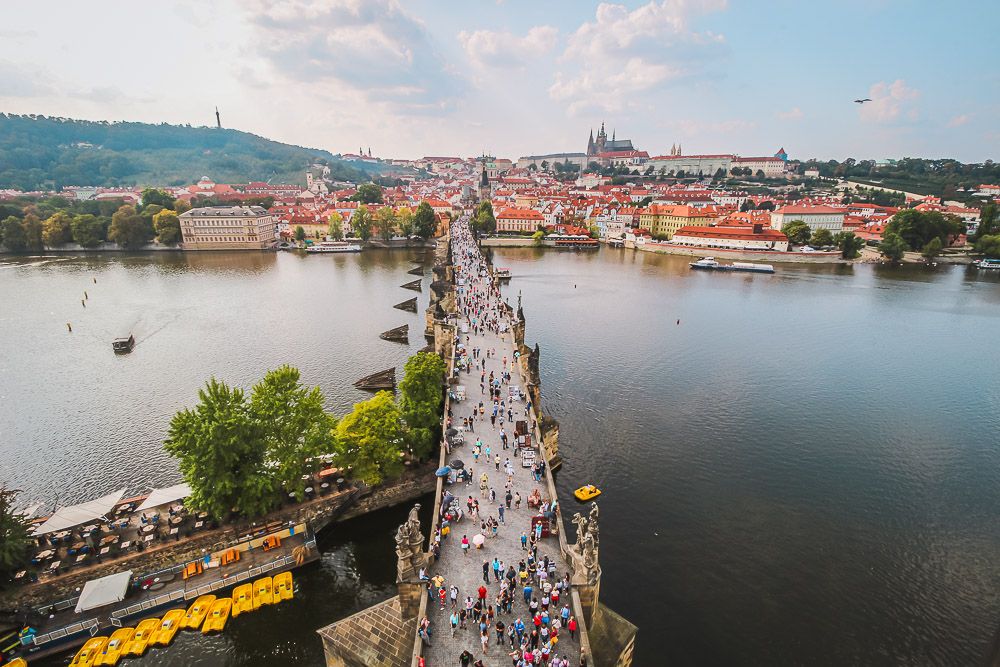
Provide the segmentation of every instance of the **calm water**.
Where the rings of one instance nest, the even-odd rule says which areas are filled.
[[[588,481],[602,485],[602,599],[641,626],[637,664],[976,664],[1000,621],[1000,358],[995,352],[1000,315],[1000,281],[957,268],[919,269],[781,267],[774,276],[691,273],[685,259],[606,249],[590,254],[506,249],[495,256],[515,274],[506,294],[523,293],[529,340],[541,343],[545,406],[560,419],[564,468],[557,480],[569,510],[571,488]],[[322,387],[331,410],[344,411],[364,396],[350,385],[358,376],[395,365],[421,346],[422,316],[390,308],[415,293],[400,289],[416,252],[399,251],[330,257],[228,254],[0,260],[0,478],[39,500],[77,500],[126,485],[131,492],[176,481],[176,467],[159,449],[171,413],[193,401],[208,374],[245,387],[281,362],[299,366],[305,382]],[[392,532],[407,510],[401,508],[337,529],[322,539],[323,561],[300,572],[296,603],[232,622],[221,637],[184,636],[172,647],[142,659],[150,665],[250,665],[270,656],[301,664],[323,664],[316,628],[393,593]],[[406,322],[411,325],[411,348],[378,340],[377,332]],[[109,339],[131,329],[139,343],[131,356],[113,356]]]

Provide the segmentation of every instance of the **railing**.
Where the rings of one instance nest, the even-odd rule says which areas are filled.
[[[253,578],[265,573],[281,567],[295,563],[295,557],[288,555],[266,564],[254,567],[230,577],[213,582],[193,589],[189,589],[183,592],[184,599],[192,599],[233,585]],[[315,545],[314,541],[310,544]]]
[[[35,646],[41,646],[47,643],[87,631],[92,636],[98,632],[100,628],[99,622],[95,619],[90,620],[77,623],[58,629],[42,635],[35,635],[32,640]]]
[[[182,588],[178,590],[151,598],[125,608],[113,611],[111,615],[112,622],[116,619],[120,619],[158,607],[167,603],[183,599],[185,592]]]

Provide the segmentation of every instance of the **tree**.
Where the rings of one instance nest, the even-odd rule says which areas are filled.
[[[374,216],[374,226],[379,235],[384,241],[388,241],[392,238],[396,225],[396,216],[392,206],[383,206],[377,210]]]
[[[918,211],[914,209],[905,209],[895,214],[886,227],[886,231],[894,233],[903,238],[910,250],[920,250],[930,242],[932,238],[938,238],[941,242],[943,247],[949,243],[949,237],[964,232],[964,223],[954,216],[946,215],[936,211]]]
[[[96,247],[104,242],[106,233],[105,222],[93,214],[83,214],[74,217],[71,228],[72,232],[72,238],[74,242],[85,248],[91,248]]]
[[[543,245],[543,240],[545,237],[545,233],[543,230],[539,229],[532,234],[533,244],[534,245],[539,247]]]
[[[549,164],[546,160],[542,160],[541,165],[541,167],[543,171],[548,169]]]
[[[20,252],[26,250],[27,246],[27,240],[23,223],[20,219],[9,215],[0,225],[0,238],[2,238],[4,246],[9,250],[13,252]]]
[[[775,209],[775,205],[773,201],[768,200],[762,202],[757,206],[757,210],[761,210],[774,211]]]
[[[305,240],[306,234],[304,229],[301,225],[297,225],[294,231],[294,240],[301,242]]]
[[[810,239],[810,245],[817,247],[822,247],[832,245],[834,241],[832,232],[829,229],[821,228],[812,232]]]
[[[182,199],[177,199],[174,204],[173,210],[179,215],[192,209],[192,207],[190,202],[186,200]],[[270,206],[266,208],[271,208]]]
[[[70,242],[72,239],[72,216],[64,211],[58,211],[44,221],[42,233],[44,244],[49,247],[58,247]]]
[[[894,263],[899,262],[903,257],[908,248],[908,244],[899,234],[887,231],[884,235],[879,247],[880,252]]]
[[[405,433],[401,413],[389,391],[381,391],[368,400],[355,404],[353,410],[338,422],[335,430],[339,463],[353,468],[353,475],[370,485],[378,484],[385,479],[397,476],[403,470],[402,446],[405,441]]]
[[[644,208],[652,203],[654,197],[650,196],[646,196],[641,199],[636,205],[637,208]]]
[[[588,229],[589,234],[591,238],[596,239],[600,239],[600,228],[596,225],[591,225]]]
[[[793,220],[784,224],[780,230],[784,233],[791,243],[800,244],[804,244],[808,242],[812,234],[812,232],[807,223],[801,220]]]
[[[484,233],[489,234],[495,232],[496,228],[496,222],[491,201],[482,201],[479,205],[470,223],[471,228],[478,233]]]
[[[371,238],[373,221],[368,209],[365,205],[360,205],[351,218],[351,225],[354,232],[363,242],[367,242]]]
[[[179,460],[179,469],[192,490],[188,503],[221,519],[234,512],[246,516],[260,516],[273,506],[276,488],[267,466],[266,449],[258,424],[252,419],[244,393],[241,389],[230,387],[212,378],[199,393],[199,404],[193,409],[185,409],[175,414],[171,421],[167,439],[164,444],[165,450]]]
[[[1000,232],[1000,210],[994,202],[989,202],[982,207],[980,215],[980,222],[971,240],[978,241],[985,236],[993,235]]]
[[[923,248],[921,252],[922,256],[928,260],[932,260],[940,254],[942,250],[942,243],[940,238],[936,237],[930,240]]]
[[[400,391],[399,406],[402,417],[408,428],[408,441],[412,455],[419,459],[424,459],[430,455],[441,436],[442,402],[442,390],[446,368],[445,364],[439,355],[427,352],[419,352],[408,359],[404,367],[404,377],[399,386]]]
[[[746,212],[751,211],[755,209],[753,201],[749,198],[746,198],[743,202],[740,207],[740,212]]]
[[[150,205],[158,205],[164,209],[173,209],[175,204],[175,199],[167,192],[163,190],[152,188],[147,188],[142,191],[141,198],[141,205],[143,209]]]
[[[989,258],[1000,258],[1000,235],[981,236],[975,245],[975,250],[980,253]]]
[[[335,240],[341,240],[343,237],[343,217],[339,212],[335,211],[328,217],[329,226],[328,231],[328,235]]]
[[[841,249],[843,259],[854,259],[860,254],[860,250],[864,245],[864,240],[858,237],[852,232],[840,232],[834,236],[834,243]]]
[[[364,183],[358,186],[356,193],[351,199],[365,204],[379,204],[383,203],[383,191],[381,187],[374,183]]]
[[[414,232],[419,236],[425,240],[429,239],[435,232],[437,225],[436,217],[432,208],[427,201],[423,201],[418,206],[413,221]]]
[[[153,223],[158,242],[164,245],[175,245],[180,241],[181,235],[181,230],[178,216],[175,211],[169,209],[165,209],[153,215]]]
[[[308,388],[302,385],[298,369],[285,365],[269,372],[253,389],[248,410],[259,427],[269,471],[277,488],[285,492],[296,491],[301,499],[305,485],[301,478],[309,467],[309,459],[336,452],[333,431],[337,421],[325,412],[323,395],[318,387]]]
[[[137,212],[134,206],[124,205],[117,210],[112,217],[112,221],[108,233],[108,239],[129,250],[136,250],[147,244],[153,237],[151,226],[147,228],[145,222]]]
[[[29,524],[25,516],[14,507],[18,490],[8,490],[5,486],[0,486],[0,573],[6,576],[23,567],[30,547],[34,542],[29,531]]]
[[[403,236],[408,238],[415,233],[414,215],[411,209],[407,207],[401,207],[397,213],[397,226],[400,232]]]

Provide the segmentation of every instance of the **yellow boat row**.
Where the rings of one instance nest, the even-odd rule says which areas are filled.
[[[293,598],[293,583],[291,572],[284,572],[272,577],[266,577],[236,587],[230,596],[218,598],[214,595],[204,595],[197,598],[188,609],[174,609],[166,612],[163,617],[143,620],[134,627],[120,628],[108,637],[95,637],[88,640],[70,663],[70,667],[99,667],[104,665],[115,666],[122,657],[143,656],[148,646],[168,645],[180,629],[200,629],[205,634],[223,630],[231,612],[234,617],[242,613],[258,609],[262,606]]]

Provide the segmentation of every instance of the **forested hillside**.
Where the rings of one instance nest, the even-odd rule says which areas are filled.
[[[110,186],[127,185],[177,186],[192,183],[205,174],[217,182],[236,183],[254,180],[304,184],[304,169],[317,160],[330,166],[333,179],[367,182],[371,175],[335,158],[327,151],[284,144],[238,130],[125,122],[114,123],[4,114],[0,113],[0,187],[27,190],[58,188],[68,185]]]

